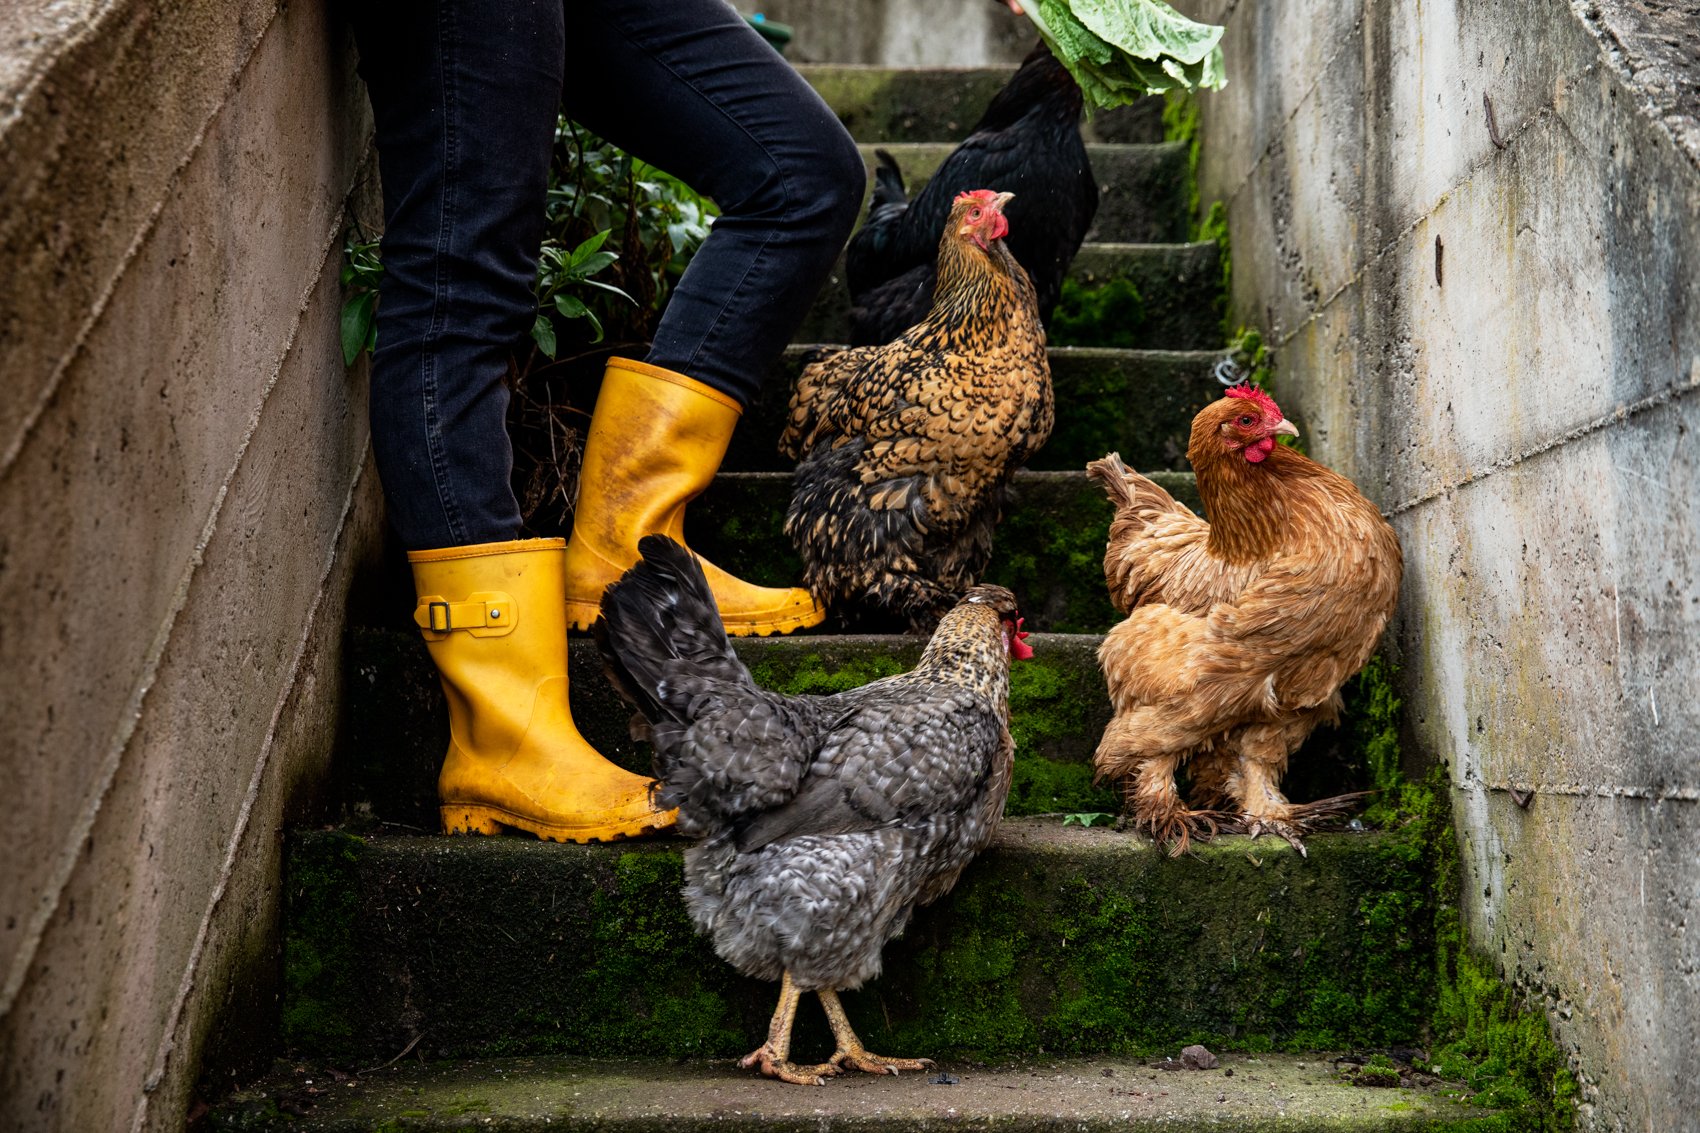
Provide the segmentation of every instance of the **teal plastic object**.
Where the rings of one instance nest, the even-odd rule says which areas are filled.
[[[758,13],[744,17],[746,21],[782,55],[794,36],[794,30],[792,26],[768,19],[765,14]]]

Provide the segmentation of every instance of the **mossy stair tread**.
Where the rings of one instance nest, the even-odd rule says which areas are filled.
[[[1109,451],[1118,451],[1132,468],[1187,471],[1185,456],[1192,418],[1202,408],[1221,397],[1223,387],[1212,372],[1222,356],[1222,351],[1138,349],[1103,347],[1051,347],[1049,356],[1058,414],[1050,439],[1029,464],[1040,470],[1076,470]],[[727,471],[786,470],[792,466],[779,453],[776,445],[784,427],[795,378],[810,357],[829,346],[798,344],[786,348],[760,393],[745,409],[722,467]]]
[[[1084,471],[1019,471],[1013,479],[1011,503],[995,535],[993,557],[980,578],[1012,588],[1031,629],[1077,633],[1105,633],[1121,619],[1110,601],[1101,565],[1114,512],[1103,491]],[[792,475],[787,472],[724,472],[687,513],[687,541],[699,554],[755,583],[771,586],[792,585],[801,575],[801,563],[782,527],[792,492]],[[1153,471],[1149,476],[1196,512],[1200,506],[1192,473]]]
[[[353,631],[347,640],[346,723],[337,760],[348,805],[384,821],[422,829],[437,828],[436,777],[447,735],[446,707],[435,671],[415,632],[367,628]],[[1034,633],[1028,639],[1036,654],[1011,672],[1011,728],[1017,742],[1017,764],[1008,809],[1014,815],[1062,810],[1112,811],[1117,803],[1110,787],[1094,784],[1089,760],[1110,715],[1110,706],[1096,658],[1100,635]],[[808,634],[779,638],[735,639],[734,647],[762,686],[792,693],[831,693],[914,667],[925,641],[915,636]],[[648,745],[631,739],[630,710],[607,679],[593,640],[576,636],[570,643],[571,706],[576,725],[593,746],[622,767],[648,774],[652,756]]]
[[[1183,143],[1158,142],[1154,143],[1087,143],[1087,153],[1100,193],[1098,210],[1085,238],[1093,241],[1178,242],[1187,239],[1189,174],[1187,148]],[[875,149],[888,150],[902,169],[908,194],[912,200],[955,148],[955,142],[859,143],[870,176],[866,193],[872,193],[873,171],[878,165]]]
[[[1468,1130],[1494,1118],[1492,1112],[1459,1104],[1444,1085],[1365,1090],[1344,1084],[1327,1054],[1225,1056],[1214,1070],[1162,1072],[1145,1060],[1110,1058],[1040,1060],[993,1066],[945,1064],[950,1085],[925,1072],[885,1078],[853,1073],[817,1089],[769,1081],[724,1059],[675,1062],[550,1057],[407,1064],[339,1080],[318,1067],[286,1067],[223,1103],[211,1115],[212,1129],[337,1133],[469,1129],[530,1133],[582,1130],[677,1133],[712,1130],[811,1131],[823,1130],[892,1131],[995,1128],[1015,1133],[1068,1130],[1162,1131],[1172,1133],[1230,1128],[1242,1133],[1361,1133]]]
[[[1126,280],[1138,295],[1137,300],[1125,300],[1114,316],[1123,346],[1205,351],[1220,344],[1222,337],[1220,300],[1222,289],[1219,246],[1212,242],[1154,243],[1093,241],[1083,245],[1071,265],[1068,276],[1083,287],[1099,287],[1113,280]],[[798,331],[797,341],[840,342],[848,338],[850,301],[841,257]],[[1053,324],[1052,337],[1059,342],[1068,328]]]
[[[1198,1041],[1217,1051],[1381,1048],[1412,1043],[1432,1007],[1434,966],[1423,843],[1409,829],[1313,835],[1304,858],[1280,840],[1225,836],[1175,858],[1144,837],[1050,817],[1010,819],[945,899],[917,912],[903,936],[885,946],[883,975],[844,1001],[870,1049],[913,1056],[990,1059],[1039,1053],[1161,1055]],[[527,837],[357,836],[314,830],[291,839],[286,876],[286,1045],[293,1055],[375,1066],[415,1040],[423,1058],[542,1054],[733,1058],[756,1046],[773,1007],[775,986],[740,976],[692,929],[681,895],[683,842],[670,839],[592,847],[546,843]],[[799,1016],[798,1053],[805,1057],[831,1040],[813,1003]]]
[[[959,142],[968,135],[993,97],[1013,76],[1015,67],[891,67],[862,64],[807,64],[796,67],[858,142]],[[1146,99],[1129,106],[1096,112],[1082,123],[1082,133],[1089,141],[1134,143],[1162,141],[1162,99]]]

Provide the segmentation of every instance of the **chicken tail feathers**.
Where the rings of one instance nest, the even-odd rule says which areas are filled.
[[[875,185],[870,199],[869,214],[870,221],[877,222],[887,220],[908,207],[906,187],[900,165],[890,152],[878,148],[875,152],[879,164],[875,172]]]
[[[1112,452],[1086,466],[1088,477],[1102,486],[1119,515],[1129,514],[1146,524],[1161,514],[1175,512],[1179,506],[1169,492],[1144,476],[1127,468],[1117,453]]]
[[[593,632],[608,672],[619,690],[652,723],[679,718],[677,707],[669,703],[666,679],[684,665],[694,674],[739,683],[750,683],[748,671],[733,651],[713,596],[699,563],[689,551],[667,536],[649,535],[639,541],[640,561],[605,591]]]

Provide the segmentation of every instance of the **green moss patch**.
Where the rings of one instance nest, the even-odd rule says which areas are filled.
[[[905,936],[887,947],[885,976],[846,1001],[871,1048],[1002,1057],[1037,1051],[1157,1053],[1196,1040],[1227,1051],[1389,1046],[1416,1040],[1432,1006],[1434,961],[1421,910],[1426,887],[1420,852],[1408,832],[1314,838],[1308,861],[1283,844],[1227,838],[1174,860],[1142,839],[1048,819],[1011,820],[997,847],[974,864],[949,898],[918,914]],[[610,1056],[725,1057],[747,1052],[764,1032],[775,988],[739,977],[693,931],[681,900],[682,860],[676,844],[576,848],[517,838],[367,838],[323,832],[299,835],[291,847],[289,1042],[294,1053],[330,1059],[383,1061],[413,1042],[427,1058],[551,1052]],[[798,1042],[826,1043],[817,1008],[808,1004]]]
[[[293,844],[287,863],[285,907],[283,1040],[287,1046],[339,1054],[350,1049],[358,1027],[348,1008],[358,998],[361,983],[360,908],[361,897],[360,868],[366,845],[363,839],[339,832],[327,832]]]

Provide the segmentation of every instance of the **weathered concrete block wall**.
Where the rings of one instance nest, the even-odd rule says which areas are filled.
[[[176,0],[23,0],[0,13],[0,370],[8,390],[0,410],[0,773],[11,790],[0,838],[0,1129],[180,1129],[200,1060],[219,1017],[253,1017],[273,989],[281,824],[329,752],[339,687],[339,641],[349,575],[371,554],[379,524],[375,478],[367,460],[364,375],[344,371],[337,336],[343,208],[367,161],[370,130],[346,35],[319,2]]]
[[[1019,62],[1039,38],[1029,20],[1011,13],[1003,4],[979,0],[962,3],[936,3],[923,0],[739,0],[736,6],[743,12],[758,12],[795,28],[796,36],[786,50],[787,57],[798,63],[878,64],[884,66],[980,66]]]
[[[1700,28],[1689,4],[1477,4],[1464,0],[1206,0],[1194,14],[1226,22],[1230,88],[1204,99],[1203,194],[1229,202],[1236,312],[1279,344],[1278,394],[1320,458],[1351,472],[1394,518],[1407,552],[1407,582],[1396,632],[1412,736],[1449,771],[1465,868],[1464,913],[1473,942],[1548,1013],[1583,1082],[1585,1129],[1692,1130],[1700,1055],[1700,817],[1700,493],[1700,79]]]

